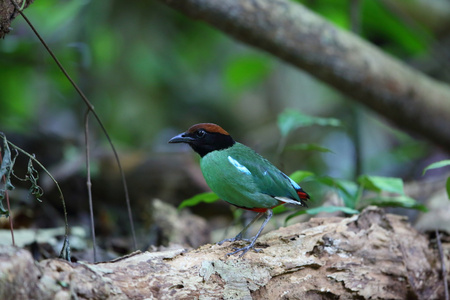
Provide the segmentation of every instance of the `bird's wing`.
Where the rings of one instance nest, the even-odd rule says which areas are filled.
[[[281,201],[304,205],[303,201],[309,198],[299,185],[282,172],[271,163],[248,147],[244,146],[246,148],[240,147],[239,151],[234,151],[228,156],[228,160],[239,170],[245,175],[249,176],[257,188],[259,192],[273,197]]]

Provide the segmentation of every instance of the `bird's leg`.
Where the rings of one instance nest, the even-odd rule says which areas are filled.
[[[243,237],[244,234],[252,224],[256,222],[264,213],[258,213],[252,221],[244,227],[244,229],[233,238],[225,239],[217,243],[219,245],[221,245],[225,242],[233,242],[241,240],[247,241],[251,242],[251,240],[245,239]]]
[[[228,255],[232,255],[242,251],[242,252],[239,257],[241,257],[251,249],[256,250],[254,251],[258,252],[261,250],[259,249],[255,249],[254,246],[256,242],[257,239],[272,216],[273,214],[272,210],[270,209],[269,208],[266,212],[266,216],[267,215],[261,227],[255,236],[251,239],[251,243],[247,246],[242,248],[235,248],[234,247],[235,251],[227,254]],[[259,218],[259,214],[257,217]],[[259,213],[262,214],[264,213]]]

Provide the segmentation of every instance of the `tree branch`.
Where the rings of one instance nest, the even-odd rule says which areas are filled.
[[[415,70],[352,34],[336,27],[300,4],[285,0],[159,0],[193,18],[202,20],[243,42],[269,52],[285,61],[302,69],[366,106],[384,116],[400,127],[412,133],[417,133],[450,151],[450,87],[431,78]]]
[[[0,0],[0,39],[4,38],[4,36],[10,32],[11,28],[10,29],[11,23],[18,14],[18,12],[15,7],[12,1],[16,1],[14,2],[23,9],[27,8],[34,0]]]

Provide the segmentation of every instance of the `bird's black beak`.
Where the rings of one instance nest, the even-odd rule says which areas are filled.
[[[170,139],[168,143],[189,143],[193,141],[194,139],[194,138],[189,136],[185,133],[182,133]]]

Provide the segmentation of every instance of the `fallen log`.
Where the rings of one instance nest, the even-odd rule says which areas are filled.
[[[196,249],[176,248],[158,252],[137,252],[112,261],[93,264],[80,262],[72,263],[58,259],[50,259],[35,263],[28,251],[10,246],[0,247],[0,299],[202,299],[397,299],[443,299],[444,291],[438,249],[431,244],[427,237],[411,227],[405,217],[383,213],[381,209],[370,207],[360,214],[347,218],[314,218],[309,221],[273,231],[261,237],[258,244],[261,252],[249,252],[242,258],[225,256],[233,246],[230,242],[221,246],[208,244]],[[450,254],[450,244],[444,243],[443,250],[447,265]]]

